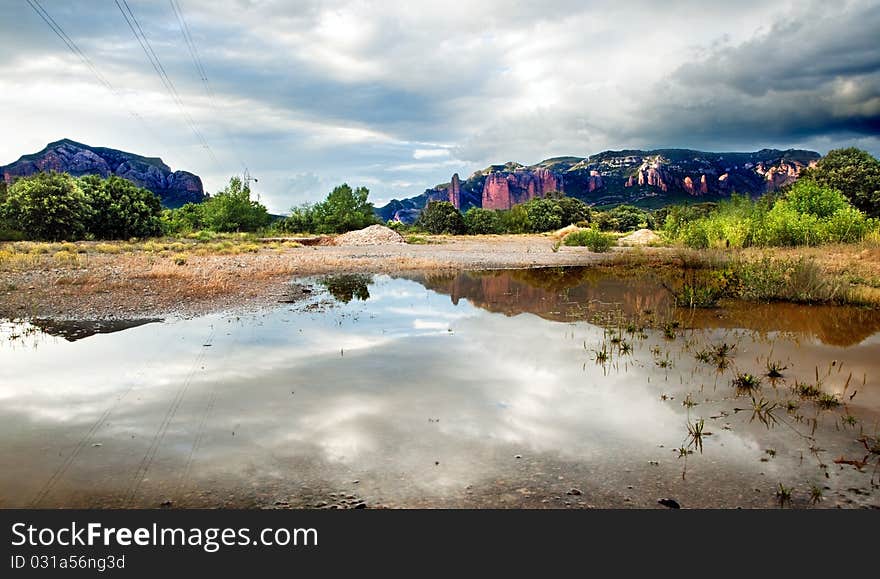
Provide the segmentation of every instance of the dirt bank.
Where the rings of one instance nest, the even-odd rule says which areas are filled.
[[[297,287],[290,283],[293,277],[336,272],[395,273],[425,269],[450,270],[589,265],[607,259],[607,254],[594,254],[585,248],[562,247],[555,251],[552,238],[536,236],[429,237],[424,245],[394,244],[376,246],[250,247],[245,252],[225,255],[205,254],[178,248],[176,252],[136,249],[115,253],[106,251],[107,244],[98,246],[82,243],[63,252],[14,254],[0,264],[0,318],[46,317],[65,319],[86,319],[185,316],[237,308],[252,308],[296,297]],[[1,244],[0,251],[6,246],[8,253],[13,251],[12,244]]]

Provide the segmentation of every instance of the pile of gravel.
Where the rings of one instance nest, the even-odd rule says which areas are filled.
[[[641,229],[621,238],[617,241],[620,245],[641,246],[657,244],[662,242],[662,238],[651,230],[647,229]]]
[[[373,225],[363,229],[342,234],[335,238],[334,244],[340,246],[366,246],[405,243],[404,239],[400,234],[389,228],[381,225]]]

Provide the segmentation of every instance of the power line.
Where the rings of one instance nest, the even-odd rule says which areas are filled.
[[[145,125],[152,134],[152,132],[143,117],[124,103],[124,96],[100,71],[84,51],[80,49],[70,36],[65,32],[63,28],[45,9],[38,0],[25,0],[34,11],[49,27],[67,47],[70,52],[81,60],[103,86],[113,93],[119,100],[121,105],[135,118]]]
[[[187,110],[173,82],[170,78],[137,19],[126,0],[115,0],[115,3],[158,76],[160,80],[180,110],[187,124],[201,145],[209,154],[219,167],[219,161],[192,117]]]
[[[168,0],[178,22],[181,32],[197,73],[204,87],[206,93],[216,114],[220,117],[220,112],[215,95],[196,44],[194,40],[190,29],[178,0]],[[247,172],[247,167],[245,163],[241,158],[233,136],[224,130],[225,135],[233,141],[233,145],[244,171]]]

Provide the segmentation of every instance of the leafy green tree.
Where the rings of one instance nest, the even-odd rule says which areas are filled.
[[[202,213],[204,225],[211,230],[219,232],[255,231],[270,224],[271,218],[265,206],[251,199],[251,188],[238,177],[232,177],[225,189],[206,200],[202,205]]]
[[[819,184],[842,192],[856,208],[873,217],[880,216],[880,161],[865,151],[851,147],[842,149],[830,150],[816,165],[803,171],[802,178],[814,181]]]
[[[496,234],[502,232],[499,212],[492,210],[472,207],[463,216],[467,233],[474,235],[485,234]]]
[[[171,234],[196,231],[205,227],[203,209],[203,205],[198,203],[187,203],[179,208],[164,210],[162,216],[164,229],[166,233]]]
[[[500,230],[506,233],[511,233],[516,234],[527,233],[531,231],[531,226],[528,213],[525,204],[519,204],[508,210],[499,212]]]
[[[629,205],[620,205],[610,210],[609,214],[615,225],[614,230],[622,232],[632,231],[640,227],[647,222],[647,217],[646,212],[639,208]]]
[[[9,187],[2,209],[3,215],[13,227],[25,233],[28,237],[36,239],[58,240],[65,239],[71,240],[81,238],[86,234],[90,211],[86,197],[76,180],[67,173],[40,173],[19,179]]]
[[[278,222],[277,227],[280,231],[286,232],[301,233],[317,231],[315,220],[315,212],[313,204],[305,204],[291,209],[291,214]]]
[[[562,196],[555,200],[557,204],[562,210],[562,216],[561,218],[563,226],[585,222],[589,223],[591,220],[591,211],[588,205],[578,199]]]
[[[807,214],[811,214],[821,218],[826,218],[847,207],[849,203],[846,197],[839,191],[830,187],[821,185],[813,180],[798,180],[786,190],[785,199],[796,212]]]
[[[368,201],[369,191],[365,186],[354,189],[345,183],[334,188],[323,202],[315,205],[311,212],[314,227],[317,233],[340,233],[364,228],[377,222],[373,204]]]
[[[431,201],[421,212],[416,222],[417,226],[422,228],[433,234],[461,234],[465,232],[466,228],[464,219],[460,211],[451,203],[447,201]]]
[[[97,175],[89,175],[79,179],[79,185],[85,195],[91,211],[87,225],[88,232],[97,239],[126,239],[132,237],[147,237],[161,234],[162,230],[161,216],[162,210],[159,198],[151,191],[138,187],[129,180],[116,176],[103,179]]]
[[[562,227],[563,210],[559,205],[555,199],[542,198],[538,198],[529,201],[525,205],[531,231],[536,232],[542,232],[555,230]]]

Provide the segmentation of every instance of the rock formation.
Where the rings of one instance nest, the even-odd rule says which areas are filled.
[[[802,169],[819,159],[819,154],[811,151],[765,149],[754,152],[713,153],[684,149],[660,149],[648,151],[633,150],[607,151],[588,157],[555,157],[528,167],[512,162],[501,165],[493,165],[462,180],[455,174],[451,183],[436,186],[415,197],[392,201],[384,207],[376,209],[382,220],[395,218],[407,222],[413,221],[424,206],[431,200],[448,200],[464,211],[472,207],[491,209],[505,209],[557,190],[592,205],[610,205],[638,202],[651,197],[651,206],[662,205],[665,197],[671,202],[680,200],[681,194],[716,199],[724,198],[735,192],[751,195],[759,195],[782,187],[797,179]]]
[[[452,177],[448,190],[449,202],[453,204],[457,209],[461,208],[460,198],[461,188],[460,183],[460,179],[458,173],[454,173]]]
[[[64,172],[77,176],[96,174],[106,177],[112,175],[123,177],[158,195],[165,207],[178,207],[188,202],[202,202],[205,197],[202,181],[197,175],[184,171],[172,171],[160,158],[150,158],[109,148],[92,147],[66,139],[51,143],[39,153],[23,156],[16,162],[0,167],[4,181],[9,185],[17,178],[47,171]]]

